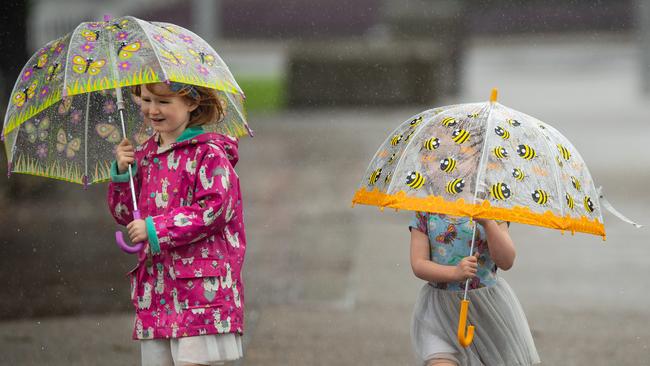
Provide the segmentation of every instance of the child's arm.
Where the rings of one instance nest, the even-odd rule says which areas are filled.
[[[135,163],[135,155],[133,147],[126,138],[117,146],[116,158],[111,167],[111,180],[108,191],[108,203],[110,211],[117,223],[125,226],[133,220],[133,202],[129,180],[128,164]],[[133,164],[132,169],[134,184],[136,190],[135,194],[136,200],[138,196],[139,182],[137,171],[137,164]]]
[[[506,270],[511,268],[514,262],[516,254],[513,242],[509,234],[508,224],[505,222],[498,223],[492,220],[476,219],[477,222],[482,225],[486,233],[490,256],[499,269]]]
[[[222,150],[210,147],[198,164],[197,175],[193,204],[174,208],[164,214],[146,218],[146,227],[151,250],[155,254],[176,247],[190,244],[203,238],[220,234],[232,218],[240,205],[239,182],[235,172]]]
[[[456,266],[451,266],[438,264],[430,260],[429,244],[429,240],[427,235],[415,228],[411,228],[411,253],[410,257],[412,270],[416,277],[426,281],[439,283],[458,282],[475,277],[477,270],[477,256],[464,257]]]

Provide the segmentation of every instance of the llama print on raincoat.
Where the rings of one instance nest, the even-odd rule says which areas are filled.
[[[152,254],[152,264],[147,267],[146,254],[140,252],[138,266],[130,272],[133,286],[132,300],[136,309],[136,324],[133,336],[138,339],[196,336],[202,334],[243,333],[244,300],[241,273],[246,246],[239,181],[233,167],[238,160],[237,141],[221,134],[205,133],[198,127],[192,127],[185,130],[178,140],[167,149],[159,151],[156,135],[136,148],[135,185],[139,208],[145,220]],[[108,198],[110,210],[118,223],[125,225],[133,220],[128,174],[118,174],[114,163]]]

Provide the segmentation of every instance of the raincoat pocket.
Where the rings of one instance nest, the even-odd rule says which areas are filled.
[[[214,258],[182,258],[174,261],[174,268],[178,293],[178,302],[182,309],[197,309],[192,312],[200,311],[199,308],[213,307],[217,307],[222,305],[224,301],[223,296],[223,290],[227,277],[226,263],[222,260]]]

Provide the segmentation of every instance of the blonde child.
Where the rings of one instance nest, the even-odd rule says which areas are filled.
[[[468,256],[472,238],[473,227],[469,219],[438,214],[416,212],[410,224],[411,234],[411,265],[415,276],[428,282],[421,290],[414,308],[411,333],[414,349],[421,365],[452,366],[511,366],[532,365],[540,362],[524,313],[514,293],[505,281],[497,276],[497,269],[507,270],[512,267],[515,257],[515,248],[509,233],[508,223],[476,218],[477,225],[474,256]],[[460,346],[457,340],[457,330],[460,306],[467,278],[469,281],[468,297],[470,304],[468,320],[476,329],[473,344],[467,348]]]
[[[233,168],[238,159],[236,140],[220,134],[204,132],[202,126],[208,123],[218,123],[223,117],[223,111],[215,90],[173,82],[149,84],[133,87],[132,92],[139,100],[142,113],[156,134],[136,148],[126,139],[118,145],[108,193],[109,208],[117,222],[127,226],[131,242],[146,242],[145,249],[140,252],[138,266],[130,272],[132,301],[136,311],[133,338],[140,340],[142,365],[216,365],[242,357],[242,344],[244,300],[241,273],[246,246],[239,179]],[[134,171],[135,195],[143,220],[133,220],[133,209],[128,171],[129,163]]]

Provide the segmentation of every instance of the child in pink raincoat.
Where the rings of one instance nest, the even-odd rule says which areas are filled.
[[[133,93],[140,98],[141,111],[157,133],[135,149],[126,138],[118,145],[108,193],[109,207],[117,222],[127,226],[131,242],[146,242],[145,250],[140,251],[138,266],[129,273],[132,288],[131,297],[136,313],[133,337],[141,341],[142,365],[214,365],[242,357],[242,344],[244,300],[241,274],[246,245],[239,180],[233,168],[238,159],[236,140],[220,134],[204,132],[201,125],[221,120],[224,111],[214,90],[177,83],[155,83],[133,88]],[[133,164],[135,194],[143,220],[133,220],[133,209],[128,171],[128,164]]]

